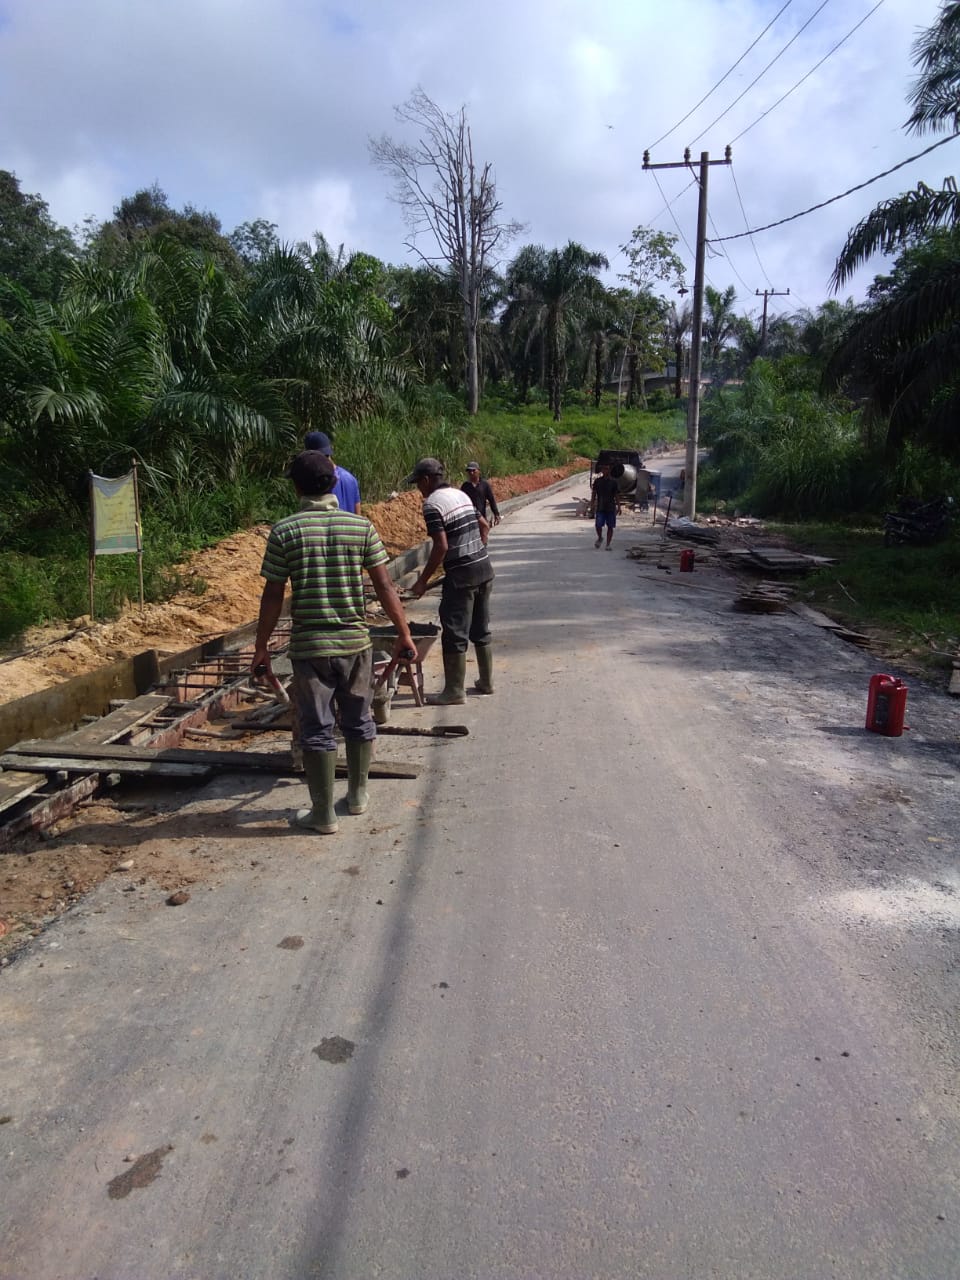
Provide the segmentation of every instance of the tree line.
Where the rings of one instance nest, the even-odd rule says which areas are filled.
[[[398,266],[330,245],[319,231],[310,242],[282,243],[275,225],[261,217],[225,232],[216,214],[190,205],[176,209],[157,185],[122,199],[108,222],[89,222],[76,234],[56,224],[41,196],[23,192],[14,174],[0,170],[0,515],[8,530],[26,509],[80,502],[87,467],[108,473],[138,458],[148,486],[161,493],[206,492],[241,475],[269,475],[308,429],[398,423],[411,431],[476,411],[490,391],[515,404],[544,400],[556,423],[572,390],[597,405],[611,393],[627,408],[646,402],[646,376],[671,368],[671,397],[681,400],[691,313],[675,236],[639,226],[623,238],[612,285],[602,278],[611,265],[603,253],[573,241],[558,247],[516,243],[524,228],[505,220],[490,163],[476,161],[466,112],[447,114],[419,89],[398,112],[398,122],[417,135],[414,144],[385,137],[371,143],[372,158],[394,181],[418,263]],[[953,183],[938,191],[925,187],[879,206],[854,230],[839,254],[834,282],[838,288],[878,249],[894,255],[890,272],[877,278],[864,304],[833,301],[760,324],[739,310],[735,290],[706,288],[704,313],[705,373],[715,387],[745,378],[758,359],[804,361],[806,385],[824,402],[853,409],[865,442],[895,450],[915,440],[947,456],[956,453],[956,312],[960,270],[960,199]],[[957,130],[960,117],[960,0],[945,0],[937,22],[914,47],[918,71],[908,128],[917,133]]]

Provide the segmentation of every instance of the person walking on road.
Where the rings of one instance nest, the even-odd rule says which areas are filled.
[[[333,491],[341,510],[359,515],[361,511],[361,503],[359,483],[352,473],[334,463],[336,478]],[[310,451],[319,451],[332,460],[332,443],[325,433],[317,431],[308,432],[304,441],[304,449]]]
[[[592,484],[592,501],[595,511],[595,521],[596,539],[594,545],[598,550],[603,540],[603,532],[606,527],[606,550],[610,550],[617,517],[620,511],[619,488],[617,480],[612,477],[610,463],[602,463],[599,468],[599,474]]]
[[[415,649],[403,607],[386,567],[388,557],[375,527],[365,518],[340,509],[332,491],[335,481],[334,463],[320,450],[301,452],[287,469],[301,503],[298,510],[272,526],[261,570],[264,580],[252,665],[254,680],[271,674],[267,645],[280,616],[287,580],[292,589],[290,654],[293,668],[292,693],[300,728],[300,746],[312,806],[297,813],[291,824],[327,835],[339,830],[334,805],[336,753],[334,704],[338,711],[344,739],[348,773],[347,804],[349,814],[362,814],[368,806],[367,783],[376,728],[371,712],[373,688],[372,647],[366,621],[362,571],[366,569],[378,599],[398,633],[393,656]]]
[[[443,691],[427,700],[438,705],[462,704],[467,700],[464,692],[468,643],[474,644],[479,674],[473,689],[482,694],[493,694],[493,660],[489,618],[489,600],[495,573],[486,546],[490,526],[469,497],[445,481],[443,463],[429,457],[420,459],[404,483],[416,485],[422,497],[426,529],[433,543],[429,557],[411,591],[418,598],[422,597],[434,572],[443,564],[445,570],[439,611],[442,630],[441,644],[445,679]]]
[[[481,476],[479,464],[472,460],[466,467],[467,480],[461,487],[462,492],[466,493],[473,503],[478,513],[485,518],[487,517],[487,506],[489,505],[492,516],[492,525],[498,525],[501,520],[500,512],[491,486],[487,480]]]

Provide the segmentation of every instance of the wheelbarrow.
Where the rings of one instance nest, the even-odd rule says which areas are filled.
[[[421,664],[440,633],[440,627],[433,623],[413,623],[408,624],[415,647],[415,655],[408,659],[391,660],[388,651],[397,639],[397,631],[391,627],[370,627],[370,633],[375,652],[373,666],[374,682],[373,714],[377,724],[385,724],[388,720],[393,696],[400,684],[411,688],[417,707],[425,705],[423,668]]]

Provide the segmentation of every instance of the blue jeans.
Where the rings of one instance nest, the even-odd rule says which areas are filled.
[[[600,534],[605,524],[611,531],[615,528],[617,517],[615,511],[598,511],[596,514],[595,524],[598,535]]]
[[[293,676],[291,689],[298,719],[301,750],[309,752],[326,752],[336,750],[334,703],[339,714],[340,725],[344,738],[349,741],[372,741],[376,736],[376,726],[371,713],[372,689],[372,645],[361,652],[341,657],[327,657],[292,660]]]

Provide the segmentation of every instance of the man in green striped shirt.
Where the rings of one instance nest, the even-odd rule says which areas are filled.
[[[299,721],[304,765],[312,807],[297,814],[292,823],[327,835],[338,830],[333,798],[336,760],[334,704],[338,712],[345,743],[348,772],[347,808],[350,814],[361,814],[367,809],[367,782],[376,728],[371,712],[372,684],[372,648],[366,622],[362,572],[366,569],[379,600],[398,633],[394,655],[414,648],[402,604],[386,568],[388,557],[377,531],[366,518],[340,510],[331,491],[337,477],[332,461],[319,451],[304,451],[295,458],[288,471],[300,500],[299,510],[276,523],[269,536],[260,576],[266,580],[262,596],[252,668],[256,677],[271,672],[267,645],[281,613],[286,583],[290,581],[292,631],[290,653],[293,669],[292,693]]]

